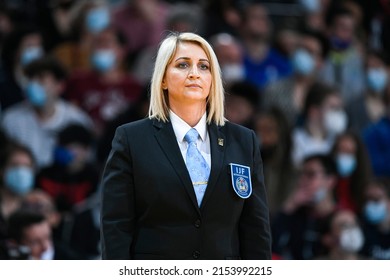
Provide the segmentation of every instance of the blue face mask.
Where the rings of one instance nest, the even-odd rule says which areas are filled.
[[[383,202],[368,201],[365,206],[364,211],[365,216],[370,223],[374,224],[378,224],[380,223],[386,218],[387,214],[387,209],[386,202],[382,201]]]
[[[63,147],[58,146],[58,147],[55,148],[54,153],[54,161],[59,164],[63,166],[67,166],[72,163],[75,157],[69,150]]]
[[[103,30],[109,26],[110,22],[110,16],[109,11],[107,8],[103,7],[96,7],[98,8],[91,9],[86,16],[86,26],[89,31],[93,33],[97,33]]]
[[[314,203],[318,203],[325,199],[327,193],[325,188],[323,187],[319,188],[314,194],[313,201]]]
[[[367,71],[367,85],[369,89],[377,93],[379,93],[383,92],[383,91],[387,85],[388,78],[385,70],[381,68],[372,68]]]
[[[111,50],[98,50],[100,51],[95,51],[92,56],[92,63],[95,68],[96,69],[101,72],[106,72],[110,70],[114,67],[116,62],[116,58],[115,53]]]
[[[340,153],[342,154],[337,155],[336,160],[337,168],[339,173],[341,177],[347,177],[351,175],[355,169],[356,167],[356,159],[354,155],[348,154],[344,154]]]
[[[21,167],[14,167],[7,170],[4,177],[5,183],[5,185],[9,190],[18,195],[24,195],[28,193],[33,188],[34,180],[34,174],[32,169],[24,166],[19,166]]]
[[[310,13],[314,13],[320,11],[321,7],[321,5],[320,0],[301,0],[299,1],[302,6],[304,10]]]
[[[29,82],[26,88],[26,96],[29,101],[33,106],[38,107],[42,107],[45,105],[47,100],[47,96],[45,88],[39,83],[35,81],[30,81],[32,82]]]
[[[334,50],[341,51],[343,51],[349,48],[350,47],[352,42],[347,40],[343,40],[335,36],[334,36],[330,38],[330,42]]]
[[[292,59],[292,64],[294,69],[296,73],[307,76],[308,75],[309,75],[314,71],[315,67],[315,62],[312,56],[306,50],[302,49],[298,49],[298,50],[294,52]]]
[[[20,62],[22,66],[25,66],[31,62],[43,56],[44,53],[41,47],[26,47],[28,48],[24,49],[22,53],[21,52]]]

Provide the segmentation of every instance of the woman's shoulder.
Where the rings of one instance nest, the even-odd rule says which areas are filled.
[[[222,125],[222,129],[228,133],[238,134],[245,135],[251,135],[253,134],[253,130],[241,125],[235,123],[229,122],[231,121],[226,121],[224,125],[223,127]]]
[[[143,118],[135,121],[129,122],[119,126],[118,129],[122,129],[126,131],[128,131],[140,129],[144,129],[149,126],[151,126],[153,122],[151,119],[147,118]]]

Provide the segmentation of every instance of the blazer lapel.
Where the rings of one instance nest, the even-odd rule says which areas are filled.
[[[157,129],[155,135],[158,142],[165,154],[168,159],[172,165],[175,171],[180,178],[195,208],[200,216],[200,210],[198,206],[196,197],[190,177],[184,161],[179,147],[175,136],[171,122],[164,123],[154,120],[153,124]]]
[[[211,170],[207,188],[201,204],[201,208],[205,208],[204,207],[212,193],[215,188],[219,176],[224,165],[224,157],[225,153],[226,141],[225,135],[221,132],[221,127],[213,123],[209,125],[209,128],[210,145],[211,151]]]

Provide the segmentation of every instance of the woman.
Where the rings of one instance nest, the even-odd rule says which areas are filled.
[[[35,177],[35,167],[36,167],[34,158],[30,150],[25,146],[12,142],[6,144],[7,149],[0,159],[0,239],[6,236],[6,221],[12,213],[16,211],[20,207],[23,197],[33,189]]]
[[[103,175],[102,224],[103,259],[270,259],[270,236],[268,212],[259,146],[255,133],[245,128],[225,121],[223,114],[224,95],[218,62],[212,48],[203,38],[191,33],[169,35],[162,43],[158,52],[151,87],[151,100],[148,118],[121,126],[117,129]]]
[[[331,153],[336,163],[338,171],[339,177],[334,193],[338,206],[338,208],[352,211],[356,214],[360,214],[360,210],[362,209],[364,202],[364,190],[372,175],[371,167],[366,149],[359,135],[352,131],[346,131],[337,137],[333,146]]]

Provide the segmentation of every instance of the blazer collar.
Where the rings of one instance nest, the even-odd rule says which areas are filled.
[[[211,170],[207,188],[201,204],[200,208],[203,209],[207,203],[211,195],[215,188],[215,187],[224,165],[224,159],[226,143],[226,138],[222,131],[221,126],[217,126],[214,122],[208,126],[209,136],[210,137],[211,159]]]
[[[191,179],[184,161],[179,147],[175,135],[172,125],[170,121],[166,122],[162,122],[157,120],[153,120],[153,124],[156,128],[155,136],[158,142],[162,149],[172,166],[174,170],[179,177],[182,182],[189,197],[191,201],[200,216],[200,210],[198,206],[196,196],[193,187]]]

